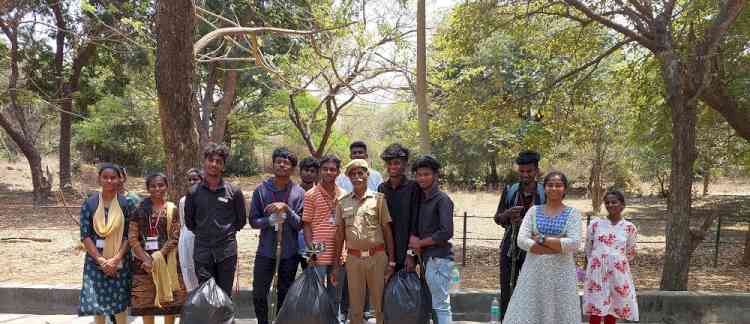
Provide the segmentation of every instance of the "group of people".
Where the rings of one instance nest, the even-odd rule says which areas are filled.
[[[438,187],[441,164],[430,155],[418,157],[409,165],[410,150],[398,144],[389,145],[381,155],[387,167],[388,177],[384,182],[380,173],[370,167],[366,143],[359,141],[350,144],[350,161],[344,166],[338,157],[329,154],[318,159],[308,157],[299,162],[300,184],[291,180],[298,163],[297,156],[285,148],[276,148],[272,154],[272,175],[253,191],[248,206],[242,190],[222,177],[229,151],[225,145],[210,143],[203,149],[203,170],[191,169],[186,175],[191,187],[177,205],[167,200],[168,178],[160,172],[146,176],[147,199],[125,191],[126,174],[123,168],[110,164],[103,164],[97,172],[101,190],[86,200],[81,208],[81,239],[86,251],[79,315],[94,316],[97,324],[104,323],[108,316],[117,324],[126,323],[128,307],[131,315],[142,316],[145,324],[154,323],[154,316],[165,315],[165,323],[174,323],[188,292],[212,278],[221,289],[231,297],[237,265],[237,233],[248,223],[260,232],[253,270],[253,303],[259,324],[269,323],[268,295],[275,277],[277,284],[277,306],[282,304],[299,268],[310,268],[320,275],[337,309],[348,316],[349,323],[363,323],[366,308],[370,307],[377,322],[383,323],[383,292],[388,279],[397,271],[420,271],[430,290],[435,322],[442,324],[451,322],[449,279],[454,265],[451,241],[453,234],[453,201]],[[415,180],[406,176],[410,167]]]
[[[366,144],[358,140],[350,145],[350,161],[344,165],[334,154],[315,159],[310,156],[299,161],[300,184],[291,180],[299,162],[296,155],[283,147],[272,151],[272,175],[254,189],[248,205],[242,189],[223,179],[224,166],[229,154],[227,146],[211,143],[203,149],[203,170],[190,169],[185,176],[191,187],[177,205],[167,200],[168,178],[160,172],[146,176],[147,198],[143,199],[125,189],[127,175],[124,168],[104,163],[97,172],[101,190],[87,199],[81,209],[81,240],[86,251],[79,315],[95,315],[97,324],[104,323],[107,315],[117,324],[126,323],[128,307],[131,315],[142,316],[145,324],[154,323],[154,316],[165,315],[165,323],[174,323],[188,292],[212,278],[231,297],[238,263],[236,234],[248,223],[260,232],[253,270],[253,303],[259,324],[269,323],[268,295],[275,277],[277,284],[277,306],[282,305],[300,267],[313,269],[322,279],[335,308],[348,316],[349,323],[361,323],[369,306],[378,323],[383,323],[383,292],[389,278],[397,271],[419,271],[430,290],[434,321],[439,324],[451,323],[449,284],[454,265],[452,247],[454,205],[449,196],[439,188],[440,163],[430,155],[417,157],[409,164],[410,151],[398,143],[388,146],[381,155],[387,170],[387,180],[369,166]],[[569,181],[563,173],[553,170],[538,183],[540,156],[534,151],[523,151],[516,159],[520,181],[504,188],[494,220],[506,230],[500,250],[501,308],[504,323],[580,323],[582,309],[593,323],[615,323],[616,319],[638,320],[638,308],[629,263],[635,255],[636,227],[622,217],[626,197],[616,190],[606,193],[605,204],[609,217],[591,221],[584,240],[587,265],[582,308],[577,294],[575,254],[582,239],[580,211],[563,204]],[[414,179],[407,177],[409,165]]]
[[[516,324],[563,323],[580,323],[582,310],[588,316],[590,324],[613,324],[619,319],[638,322],[638,305],[629,263],[635,257],[637,230],[633,224],[622,217],[625,201],[624,195],[618,191],[610,191],[605,194],[604,204],[608,212],[607,218],[596,218],[587,226],[584,249],[587,262],[584,284],[583,309],[577,293],[575,253],[579,250],[582,236],[580,211],[563,203],[569,184],[564,173],[555,171],[547,173],[542,183],[538,182],[540,154],[532,151],[523,151],[516,159],[520,181],[504,188],[494,220],[506,230],[500,249],[500,269],[501,289],[500,307],[504,323]]]

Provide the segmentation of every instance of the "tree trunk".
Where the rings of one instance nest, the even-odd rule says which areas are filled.
[[[0,125],[19,148],[27,160],[29,164],[32,177],[33,193],[34,204],[41,204],[47,202],[51,192],[51,186],[49,180],[44,175],[41,157],[37,149],[33,146],[33,142],[27,138],[26,138],[19,132],[13,129],[11,124],[6,120],[4,116],[0,116]]]
[[[223,90],[223,95],[215,112],[215,121],[211,135],[211,139],[218,142],[224,139],[229,116],[233,109],[235,104],[236,92],[238,78],[239,72],[235,70],[225,71]]]
[[[497,152],[492,150],[489,160],[489,174],[487,182],[488,188],[490,190],[494,190],[499,187],[500,179],[499,175],[497,171]]]
[[[696,157],[696,128],[697,112],[695,100],[688,99],[695,97],[687,89],[686,81],[683,77],[682,68],[675,53],[671,49],[657,55],[661,63],[662,76],[666,87],[666,99],[671,109],[673,143],[671,155],[671,168],[669,198],[670,202],[669,220],[666,229],[666,249],[664,257],[664,264],[660,286],[662,290],[687,290],[689,269],[691,237],[689,223],[691,212],[693,173],[693,167]]]
[[[194,97],[191,89],[193,73],[193,52],[194,10],[192,0],[157,0],[156,21],[157,46],[156,61],[156,82],[159,105],[159,112],[166,159],[166,174],[170,184],[169,197],[172,201],[176,201],[186,192],[187,184],[183,176],[188,169],[199,165],[199,152],[196,128],[191,113]]]
[[[746,266],[750,266],[750,224],[748,224],[748,229],[746,233],[745,245],[744,254],[742,262],[742,264]]]
[[[71,188],[71,125],[72,121],[69,113],[71,106],[69,100],[64,100],[64,103],[60,105],[61,110],[60,113],[60,127],[59,150],[59,177],[60,181],[59,186],[61,190]]]
[[[418,0],[417,11],[417,79],[416,100],[418,113],[420,148],[422,154],[431,154],[431,144],[429,130],[429,119],[426,95],[426,45],[425,0]]]
[[[34,147],[35,137],[37,135],[32,133],[27,121],[25,113],[18,103],[19,55],[18,51],[17,30],[17,25],[8,25],[3,22],[2,30],[9,40],[10,44],[9,54],[10,66],[10,74],[8,78],[8,88],[7,92],[12,116],[14,116],[18,125],[18,129],[15,129],[11,123],[3,114],[3,110],[0,110],[0,125],[19,148],[26,158],[29,164],[32,175],[33,194],[34,204],[40,204],[47,201],[51,191],[49,180],[44,177],[42,166],[42,160],[38,150]]]
[[[211,122],[210,123],[211,116],[211,112],[213,109],[213,102],[216,80],[218,75],[216,63],[211,62],[208,67],[208,78],[206,81],[206,87],[200,105],[200,113],[196,115],[197,119],[196,121],[199,137],[199,142],[201,147],[204,147],[212,138],[210,134]]]
[[[603,200],[604,189],[602,182],[602,172],[604,161],[606,143],[604,143],[604,138],[601,130],[595,129],[593,134],[594,148],[594,156],[590,173],[590,192],[592,204],[592,210],[595,215],[599,215],[601,212],[601,207]]]
[[[707,167],[704,171],[703,178],[703,185],[702,196],[707,196],[709,192],[709,187],[711,179],[711,169]]]

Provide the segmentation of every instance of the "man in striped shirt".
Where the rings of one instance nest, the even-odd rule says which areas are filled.
[[[323,243],[325,247],[324,252],[309,260],[307,265],[314,268],[323,278],[330,278],[330,274],[333,269],[335,253],[334,248],[336,231],[335,208],[338,199],[346,193],[336,185],[335,181],[340,172],[341,160],[333,155],[325,155],[320,160],[320,182],[305,193],[302,220],[306,246],[310,246],[314,243]],[[337,298],[337,290],[344,290],[341,284],[337,289],[327,280],[327,289],[331,299],[345,303],[344,298]],[[346,310],[346,305],[343,305],[342,310]]]

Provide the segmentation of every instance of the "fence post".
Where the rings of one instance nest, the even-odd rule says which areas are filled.
[[[463,215],[463,236],[462,241],[463,239],[462,250],[462,267],[466,267],[466,254],[467,246],[466,248],[467,240],[467,212],[465,211]]]
[[[723,214],[719,213],[716,232],[715,252],[714,255],[714,268],[716,268],[718,264],[719,251],[720,239],[722,220],[722,215]]]

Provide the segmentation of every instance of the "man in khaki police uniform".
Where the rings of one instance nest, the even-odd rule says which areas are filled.
[[[384,196],[380,193],[368,190],[368,163],[362,159],[356,159],[345,165],[345,173],[352,182],[354,190],[340,199],[336,209],[336,222],[337,226],[335,250],[336,254],[335,260],[340,260],[341,249],[345,240],[348,254],[346,262],[346,268],[350,306],[349,315],[350,324],[362,324],[366,291],[369,290],[370,299],[374,307],[377,324],[383,324],[382,298],[385,284],[394,271],[395,264],[394,244],[390,224],[391,220]],[[332,282],[336,283],[335,275],[341,265],[336,261],[335,269],[332,273]]]

